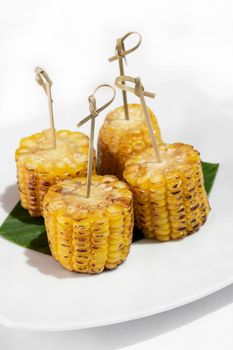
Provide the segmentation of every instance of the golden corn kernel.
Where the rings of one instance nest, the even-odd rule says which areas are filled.
[[[87,136],[79,132],[73,132],[66,130],[61,130],[56,132],[56,149],[51,149],[51,136],[50,129],[21,139],[20,145],[15,154],[16,164],[17,168],[18,186],[20,194],[21,204],[24,208],[28,210],[31,216],[42,216],[42,200],[49,187],[53,184],[62,179],[85,176],[87,172],[87,167],[89,140]],[[95,154],[94,157],[93,171],[95,174]]]
[[[143,110],[141,105],[137,104],[129,104],[129,120],[125,120],[123,107],[118,108],[108,114],[100,131],[98,141],[97,164],[97,173],[102,175],[109,174],[115,175],[122,180],[122,178],[125,162],[129,156],[136,152],[142,151],[151,144]],[[156,118],[153,112],[148,108],[150,117],[158,144],[162,144],[159,126]]]
[[[157,163],[155,157],[153,148],[149,147],[143,151],[130,157],[126,163],[123,175],[130,188],[133,193],[134,203],[135,223],[137,227],[143,231],[145,237],[157,239],[163,241],[180,238],[197,231],[206,220],[210,209],[207,195],[205,190],[202,169],[199,154],[192,146],[179,143],[163,145],[159,147],[162,163]]]
[[[132,193],[130,192],[126,183],[119,181],[115,176],[101,176],[93,175],[92,179],[91,194],[89,198],[86,198],[86,178],[82,178],[68,179],[50,187],[44,197],[43,206],[43,214],[49,243],[52,255],[68,270],[83,273],[99,273],[105,269],[111,269],[115,268],[125,260],[128,254],[132,240],[133,228],[133,208]]]

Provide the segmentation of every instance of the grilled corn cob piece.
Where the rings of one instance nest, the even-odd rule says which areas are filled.
[[[136,152],[141,151],[151,144],[151,143],[145,118],[141,104],[128,104],[129,116],[129,120],[125,120],[124,111],[123,107],[118,108],[108,114],[100,131],[98,141],[97,164],[97,173],[102,175],[107,174],[111,174],[115,175],[119,178],[122,179],[125,162],[129,156]],[[158,144],[162,143],[159,126],[156,118],[153,112],[148,108],[153,127]]]
[[[192,146],[180,143],[160,145],[161,164],[155,162],[154,150],[150,147],[136,155],[134,155],[125,163],[124,177],[133,193],[134,203],[135,223],[138,228],[142,229],[144,236],[148,238],[155,238],[162,241],[181,238],[198,230],[201,225],[205,223],[210,209],[206,192],[204,186],[203,174],[199,154]]]
[[[86,178],[80,178],[65,180],[53,186],[51,186],[44,198],[43,205],[43,212],[48,239],[52,255],[63,266],[68,270],[83,273],[99,273],[105,269],[111,269],[116,268],[119,264],[125,260],[128,254],[132,240],[133,224],[133,208],[132,193],[130,192],[126,183],[119,181],[115,176],[101,176],[93,175],[92,180],[91,195],[86,199]]]
[[[87,172],[88,151],[89,141],[87,136],[79,132],[73,132],[66,130],[61,130],[56,132],[56,141],[57,145],[56,149],[51,149],[51,136],[50,129],[21,139],[19,148],[16,151],[15,156],[17,168],[18,187],[20,193],[21,205],[28,210],[31,216],[42,216],[42,200],[49,187],[57,181],[66,178],[80,176],[85,176]]]

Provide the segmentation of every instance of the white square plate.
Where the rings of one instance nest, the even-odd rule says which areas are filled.
[[[210,198],[212,211],[205,225],[199,232],[179,241],[165,243],[143,240],[133,244],[127,261],[115,270],[92,276],[86,276],[66,271],[51,257],[18,246],[0,237],[0,322],[4,325],[20,329],[35,330],[62,330],[79,329],[115,323],[138,318],[168,310],[190,302],[209,294],[226,286],[233,282],[233,234],[232,230],[233,188],[233,165],[232,161],[233,139],[233,119],[209,98],[186,83],[176,81],[157,86],[149,91],[155,91],[157,95],[156,100],[147,102],[155,112],[159,120],[164,140],[168,142],[179,141],[192,144],[199,150],[204,161],[220,162],[220,168]],[[45,117],[0,130],[1,155],[1,198],[0,219],[2,222],[18,200],[15,176],[14,151],[21,137],[46,128],[49,118]],[[76,122],[88,112],[87,104],[80,108],[74,108],[67,111],[55,114],[57,129],[62,128],[75,129]],[[98,116],[96,135],[104,116]],[[89,125],[83,127],[83,131],[88,132]]]

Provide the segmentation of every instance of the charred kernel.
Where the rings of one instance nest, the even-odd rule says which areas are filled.
[[[195,206],[191,206],[190,210],[192,211],[196,210],[199,206],[198,202]]]
[[[178,231],[183,231],[187,230],[187,227],[185,225],[184,227],[178,228]]]
[[[190,192],[191,192],[195,190],[195,187],[192,187],[192,188],[187,191]]]
[[[50,186],[51,184],[51,182],[47,181],[46,182],[42,182],[42,185],[45,186]]]
[[[180,217],[179,215],[179,219],[185,219],[185,215],[181,215]]]
[[[173,195],[176,195],[182,192],[180,191],[175,191],[177,192],[172,192]]]
[[[191,200],[192,198],[192,196],[190,195],[184,197],[188,200]]]

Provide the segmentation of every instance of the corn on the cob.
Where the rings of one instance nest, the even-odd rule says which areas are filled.
[[[133,222],[133,208],[132,193],[130,192],[126,183],[119,181],[115,176],[101,176],[93,175],[92,180],[91,195],[86,199],[86,178],[80,178],[65,180],[55,185],[50,187],[44,198],[43,205],[43,212],[48,239],[52,255],[57,260],[68,270],[83,273],[99,273],[105,269],[112,269],[116,267],[125,260],[128,254],[132,240]]]
[[[141,104],[128,104],[129,120],[126,120],[124,114],[124,108],[120,107],[116,109],[108,114],[100,131],[98,141],[97,164],[97,173],[102,175],[107,174],[115,175],[119,178],[122,179],[125,162],[129,156],[136,152],[141,151],[151,144],[151,143],[145,118]],[[148,108],[149,113],[158,144],[162,143],[159,126],[156,118],[153,112]]]
[[[133,194],[134,203],[135,225],[142,230],[146,238],[155,238],[162,241],[181,238],[198,230],[201,225],[205,222],[210,209],[206,192],[204,186],[203,174],[199,154],[192,146],[178,143],[159,146],[162,163],[156,163],[155,160],[154,150],[150,147],[136,155],[134,155],[125,163],[124,178],[128,183]]]
[[[61,130],[56,132],[56,141],[57,145],[56,149],[51,149],[51,130],[44,131],[21,139],[20,145],[15,154],[17,168],[18,186],[20,193],[20,197],[22,206],[29,211],[31,216],[42,216],[42,201],[45,194],[50,186],[59,180],[71,177],[81,176],[85,176],[87,172],[88,149],[89,141],[87,136],[79,132],[73,132],[66,130]],[[93,170],[95,166],[95,159],[94,162]]]

